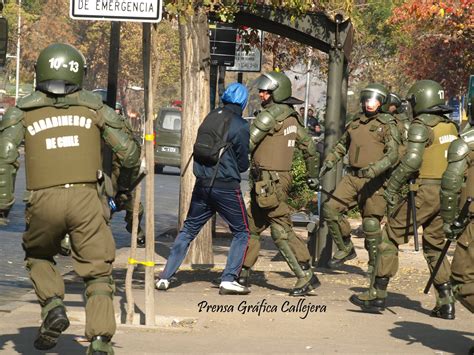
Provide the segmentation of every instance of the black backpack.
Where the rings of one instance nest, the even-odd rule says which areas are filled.
[[[215,170],[210,185],[212,186],[218,171],[218,167],[221,157],[228,148],[232,146],[232,143],[227,141],[228,134],[230,123],[232,116],[224,113],[224,108],[220,108],[212,111],[207,115],[199,127],[195,143],[193,147],[193,152],[182,174],[183,176],[193,156],[196,162],[209,167],[215,165]]]
[[[199,127],[195,143],[193,149],[193,154],[195,161],[206,166],[214,166],[218,164],[222,155],[231,145],[227,140],[230,121],[231,116],[224,114],[224,109],[220,108],[212,111],[208,114]]]

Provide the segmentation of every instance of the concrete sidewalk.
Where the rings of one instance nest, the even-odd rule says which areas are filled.
[[[470,347],[474,345],[473,315],[457,304],[456,320],[450,321],[431,318],[428,313],[435,303],[433,294],[424,295],[422,291],[428,277],[427,269],[421,252],[415,254],[411,245],[404,246],[401,251],[399,275],[389,285],[388,310],[383,314],[364,314],[347,301],[351,294],[362,289],[367,283],[364,273],[367,258],[362,239],[354,238],[359,257],[338,271],[317,270],[322,286],[312,295],[305,298],[293,298],[286,295],[296,281],[275,249],[270,238],[264,240],[261,257],[252,278],[252,293],[247,296],[219,296],[217,288],[212,287],[211,280],[219,276],[224,264],[230,240],[229,236],[219,236],[215,241],[215,267],[210,270],[195,270],[185,267],[177,274],[180,284],[164,292],[155,291],[155,304],[158,326],[153,328],[119,325],[114,340],[115,354],[201,353],[374,353],[467,354]],[[31,346],[40,322],[39,317],[40,309],[32,292],[16,302],[0,307],[0,353],[5,354],[41,354]],[[65,301],[72,325],[62,336],[51,354],[84,354],[87,344],[84,340],[83,284],[72,272],[65,275],[67,293]],[[115,299],[117,320],[124,320],[126,311],[124,288],[125,271],[129,248],[118,249],[114,275],[118,289]],[[137,317],[144,320],[144,269],[139,265],[134,274],[134,289]],[[157,238],[157,274],[162,267],[174,237],[174,231]],[[138,260],[143,260],[143,250],[139,250]]]

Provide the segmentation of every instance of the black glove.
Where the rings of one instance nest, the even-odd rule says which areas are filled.
[[[312,177],[307,179],[307,184],[309,188],[313,190],[317,190],[319,186],[319,179],[316,177]]]
[[[444,223],[443,226],[443,230],[446,236],[446,238],[452,241],[455,241],[459,235],[463,232],[465,227],[464,224],[458,226],[453,223]]]
[[[131,194],[130,192],[126,191],[127,192],[121,191],[119,191],[116,196],[115,195],[114,201],[116,205],[116,211],[124,210],[126,207],[127,202],[128,202],[132,199]]]

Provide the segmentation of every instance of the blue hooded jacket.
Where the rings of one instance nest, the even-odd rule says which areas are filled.
[[[242,118],[242,112],[247,103],[248,97],[248,92],[244,85],[237,83],[233,83],[228,86],[221,98],[225,106],[215,109],[223,111],[223,115],[230,116],[229,128],[227,141],[232,143],[231,147],[227,149],[221,157],[213,187],[234,189],[240,188],[241,174],[249,168],[249,141],[250,137],[249,128],[249,124],[246,120]],[[197,178],[196,185],[207,187],[209,186],[215,171],[216,167],[210,167],[194,162],[193,169],[194,174]]]

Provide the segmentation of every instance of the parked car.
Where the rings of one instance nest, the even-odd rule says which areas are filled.
[[[154,123],[155,142],[154,151],[155,173],[162,173],[164,166],[180,167],[181,163],[181,154],[180,150],[181,138],[181,112],[180,108],[174,107],[161,108]]]

